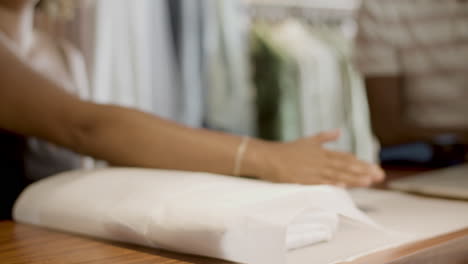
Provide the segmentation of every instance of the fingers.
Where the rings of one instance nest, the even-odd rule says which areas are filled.
[[[308,176],[304,177],[304,176],[297,180],[296,179],[296,183],[300,184],[313,185],[333,185],[338,187],[345,188],[347,187],[347,184],[345,183],[329,177],[326,177],[325,174],[319,175],[310,175],[305,174]]]
[[[292,142],[281,145],[280,151],[275,152],[275,157],[279,158],[273,164],[272,168],[276,168],[271,173],[278,182],[282,182],[315,185],[316,184],[323,184],[334,185],[344,187],[367,187],[375,183],[382,181],[385,177],[383,170],[378,166],[360,160],[351,154],[328,150],[321,146],[322,144],[339,139],[340,134],[340,130],[324,132],[313,137]]]
[[[384,181],[386,177],[386,173],[385,172],[381,167],[377,165],[373,165],[371,169],[374,173],[375,177],[374,179],[378,182],[382,182]]]
[[[320,133],[312,137],[311,140],[319,144],[324,144],[328,142],[332,142],[338,140],[340,137],[341,133],[339,129],[335,130]]]
[[[368,187],[377,182],[370,174],[364,172],[367,170],[356,165],[350,166],[343,164],[338,164],[334,165],[328,164],[321,164],[324,166],[317,167],[319,166],[303,171],[298,171],[293,174],[288,174],[288,178],[281,181],[285,182],[310,185],[319,185],[323,184],[328,185],[334,185],[340,187]]]
[[[330,167],[336,175],[335,177],[346,183],[348,183],[352,186],[368,186],[374,183],[383,181],[385,177],[385,173],[383,171],[379,166],[362,161],[350,154],[330,151],[327,151],[327,157],[328,163]]]
[[[349,171],[344,171],[340,169],[333,168],[328,170],[323,174],[328,180],[334,182],[335,184],[333,185],[343,185],[346,187],[369,187],[373,182],[371,178],[356,174],[353,173]]]
[[[308,169],[296,171],[293,175],[289,174],[289,175],[294,182],[300,184],[315,185],[320,184],[333,185],[341,187],[367,187],[371,185],[374,181],[368,176],[363,176],[363,174],[354,173],[348,170],[348,171],[341,166],[335,167],[330,166],[330,164],[320,164],[322,165],[317,165]]]

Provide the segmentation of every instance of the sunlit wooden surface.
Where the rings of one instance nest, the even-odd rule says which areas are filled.
[[[79,263],[94,264],[139,264],[150,263],[173,264],[226,264],[229,262],[204,258],[183,255],[160,251],[158,250],[104,241],[57,232],[31,226],[7,222],[0,222],[0,264],[75,264]]]

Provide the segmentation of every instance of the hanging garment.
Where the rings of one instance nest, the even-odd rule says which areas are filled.
[[[325,131],[339,128],[342,133],[339,141],[328,143],[327,147],[334,150],[355,153],[359,158],[369,161],[376,161],[376,149],[371,131],[367,101],[362,80],[352,66],[350,56],[351,44],[338,29],[329,28],[310,28],[295,20],[291,19],[278,25],[270,25],[271,37],[269,41],[278,47],[289,57],[297,63],[298,70],[297,79],[298,89],[296,103],[299,108],[299,120],[297,127],[302,128],[296,137],[313,135]],[[271,96],[280,96],[276,100],[277,105],[271,104],[270,113],[287,113],[287,108],[282,108],[281,102],[285,102],[285,93],[281,94],[277,89]],[[271,63],[256,63],[256,69],[269,70],[277,76],[287,74],[285,69],[273,69]],[[263,80],[256,79],[257,90],[260,96],[265,96],[260,93]],[[281,82],[276,78],[272,87],[276,87]],[[266,73],[263,78],[257,74],[256,78],[271,79]],[[280,137],[279,134],[269,134],[265,132],[269,137]],[[270,116],[270,122],[276,122],[274,116]],[[270,133],[275,130],[274,126],[270,126]],[[273,53],[267,58],[274,60],[271,56],[277,56]],[[291,123],[282,123],[289,127]],[[291,87],[287,90],[292,91]]]
[[[175,61],[173,47],[171,41],[169,19],[167,15],[166,1],[137,0],[133,1],[117,0],[103,0],[97,2],[96,11],[96,28],[95,61],[93,88],[93,99],[102,103],[115,103],[127,106],[136,107],[140,109],[169,119],[178,120],[180,115],[175,86]]]
[[[317,35],[321,35],[323,40],[333,47],[340,61],[342,76],[342,80],[343,88],[345,92],[347,105],[345,110],[348,116],[346,116],[348,129],[351,136],[350,142],[350,146],[354,153],[361,159],[371,162],[376,162],[378,157],[379,145],[372,132],[369,109],[364,81],[362,77],[358,72],[353,62],[353,46],[350,38],[346,38],[340,31],[323,28],[315,31]]]
[[[204,1],[188,1],[184,0],[180,2],[181,14],[180,42],[180,62],[179,66],[181,75],[180,91],[179,95],[182,103],[181,107],[182,111],[181,122],[194,127],[201,127],[203,122],[204,107],[203,86],[203,76],[202,47],[203,31],[202,18],[203,12],[202,7]]]
[[[298,70],[296,61],[288,56],[287,52],[280,47],[272,40],[271,31],[267,25],[261,24],[257,24],[253,29],[251,49],[252,51],[253,79],[256,89],[256,103],[258,134],[259,137],[264,139],[285,141],[297,139],[302,135],[299,109],[298,80]]]
[[[171,33],[166,3],[163,1],[155,1],[147,0],[150,8],[145,12],[149,17],[150,23],[145,31],[148,31],[151,37],[148,47],[150,51],[151,67],[149,71],[152,77],[151,94],[152,112],[164,118],[180,121],[180,93],[178,80],[177,63],[175,55],[175,49],[170,39]],[[147,24],[143,18],[141,22]],[[146,32],[139,32],[140,35]]]
[[[177,62],[180,62],[181,46],[181,31],[182,27],[181,22],[183,18],[182,15],[182,10],[181,6],[183,0],[166,0],[170,19],[171,31],[172,38],[175,54],[175,55]]]
[[[307,136],[316,134],[326,130],[339,128],[343,130],[347,129],[343,124],[343,100],[340,70],[338,60],[329,47],[319,39],[315,38],[303,24],[293,20],[289,20],[275,28],[275,36],[276,41],[285,47],[291,47],[287,50],[295,57],[298,63],[300,71],[300,93],[302,124],[302,135]],[[338,145],[347,145],[348,138],[345,130],[339,142],[332,142],[329,147],[339,149]]]
[[[209,127],[237,133],[253,135],[255,130],[253,121],[252,96],[247,75],[248,71],[244,40],[240,23],[239,1],[217,1],[209,0],[187,1],[154,1],[146,0],[126,1],[120,0],[114,1],[104,0],[97,3],[96,66],[94,71],[93,94],[97,102],[114,103],[135,107],[194,127],[201,127],[204,122]]]
[[[255,131],[253,96],[248,74],[249,70],[247,42],[247,28],[243,20],[246,16],[242,11],[240,1],[236,0],[225,1],[211,0],[205,0],[203,8],[203,26],[204,30],[203,49],[203,56],[206,60],[203,74],[206,78],[206,123],[208,127],[239,134],[254,135]]]

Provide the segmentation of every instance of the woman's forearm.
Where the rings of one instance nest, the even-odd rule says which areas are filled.
[[[236,159],[242,158],[240,174],[247,176],[260,177],[265,163],[263,159],[269,145],[275,144],[254,139],[249,140],[245,154],[238,158],[239,147],[242,141],[241,137],[224,133],[186,127],[139,111],[115,106],[103,105],[91,105],[90,114],[85,126],[76,130],[80,133],[76,138],[73,148],[83,153],[106,160],[115,165],[196,171],[202,171],[230,175],[234,174]]]
[[[0,79],[0,128],[27,136],[34,136],[96,158],[105,160],[116,165],[171,169],[212,172],[226,174],[232,174],[234,170],[236,155],[241,139],[240,137],[205,130],[193,129],[138,111],[127,108],[105,105],[100,105],[82,101],[64,91],[63,87],[47,78],[28,65],[24,60],[8,49],[0,45],[0,57],[2,73]],[[251,140],[244,158],[241,171],[243,175],[258,176],[260,154],[263,145],[269,144],[256,140]]]

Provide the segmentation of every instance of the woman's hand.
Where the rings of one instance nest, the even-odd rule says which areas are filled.
[[[383,170],[378,166],[359,160],[351,154],[328,150],[323,147],[325,143],[337,140],[340,135],[339,131],[321,133],[315,136],[287,143],[273,143],[265,147],[261,160],[264,165],[260,177],[265,180],[283,183],[314,184],[324,184],[335,185],[345,187],[367,187],[375,183],[383,181],[385,177]]]

